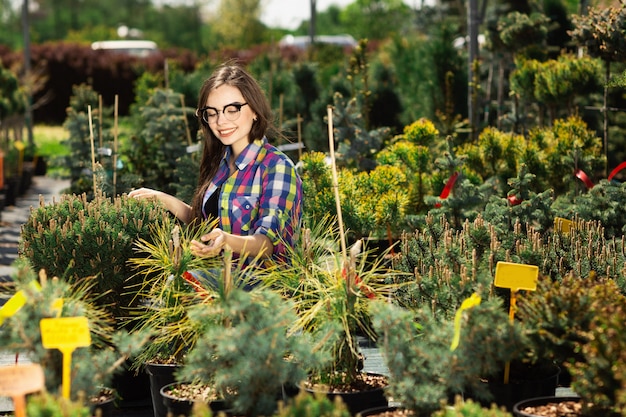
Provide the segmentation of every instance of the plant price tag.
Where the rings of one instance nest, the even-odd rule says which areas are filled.
[[[11,317],[17,313],[22,306],[24,306],[27,300],[27,297],[23,290],[18,290],[0,309],[0,325],[2,325],[5,319]],[[42,289],[37,281],[32,281],[30,285],[37,290]]]
[[[15,415],[17,417],[26,417],[26,404],[25,395],[31,393],[43,390],[45,386],[44,373],[42,367],[38,364],[23,364],[25,365],[6,366],[0,367],[0,395],[12,397]]]
[[[48,349],[58,348],[63,354],[63,397],[69,399],[70,395],[71,356],[73,351],[78,347],[86,347],[91,344],[91,340],[88,321],[86,317],[62,317],[58,318],[48,318],[40,320],[40,325],[42,341],[43,346]]]
[[[555,217],[554,222],[554,229],[558,232],[560,232],[566,234],[570,233],[570,231],[574,228],[574,224],[573,221],[566,219],[558,217]]]
[[[513,323],[516,306],[516,295],[517,291],[522,290],[535,291],[536,289],[539,269],[538,266],[506,262],[497,262],[494,283],[495,287],[510,288],[510,296],[509,319]],[[510,362],[505,362],[504,383],[509,384]]]
[[[538,266],[505,262],[497,262],[494,285],[498,287],[511,289],[513,291],[524,290],[528,290],[532,291],[536,290],[538,274]]]
[[[85,347],[90,345],[91,343],[88,321],[86,317],[62,317],[58,318],[45,318],[40,321],[40,326],[43,346],[48,349],[55,348],[61,350],[69,349],[73,350],[78,347]]]

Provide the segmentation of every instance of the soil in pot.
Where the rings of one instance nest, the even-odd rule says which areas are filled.
[[[525,399],[515,404],[513,408],[513,414],[517,417],[571,417],[582,416],[582,404],[579,397],[564,397],[547,396]]]
[[[182,382],[175,382],[162,387],[160,391],[164,404],[167,409],[167,413],[176,416],[190,416],[192,413],[194,402],[202,402],[208,404],[212,412],[223,411],[227,409],[225,400],[220,397],[217,392],[207,385],[200,385]]]
[[[613,412],[606,410],[598,410],[592,411],[583,409],[583,403],[580,397],[576,396],[545,396],[526,399],[515,404],[512,411],[515,417],[620,417],[619,413]]]
[[[351,414],[355,415],[360,412],[367,409],[388,406],[388,400],[385,395],[385,388],[388,384],[388,377],[379,374],[371,373],[362,373],[362,377],[349,386],[343,386],[333,387],[330,391],[327,386],[319,384],[312,384],[306,381],[301,388],[310,393],[322,392],[326,394],[332,402],[338,395],[347,407]]]

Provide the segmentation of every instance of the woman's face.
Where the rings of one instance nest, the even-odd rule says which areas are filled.
[[[235,155],[239,155],[244,148],[249,144],[249,135],[256,116],[246,101],[238,88],[228,85],[223,85],[211,91],[205,104],[207,108],[202,115],[205,120],[216,137],[226,146],[230,145]]]

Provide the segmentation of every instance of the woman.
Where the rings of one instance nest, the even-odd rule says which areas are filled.
[[[222,64],[204,83],[199,94],[199,107],[196,112],[205,139],[200,167],[198,186],[191,205],[161,191],[145,188],[132,191],[129,195],[138,198],[157,198],[179,219],[188,224],[194,221],[219,219],[217,227],[197,241],[191,241],[192,254],[201,257],[217,256],[227,244],[236,256],[251,259],[281,259],[285,252],[285,245],[294,245],[299,230],[301,217],[302,185],[292,161],[278,149],[268,143],[267,134],[276,131],[272,123],[271,107],[257,81],[239,65]]]

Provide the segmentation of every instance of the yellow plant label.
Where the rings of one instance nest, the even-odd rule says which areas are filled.
[[[0,325],[3,324],[4,320],[16,314],[19,310],[26,302],[26,297],[23,291],[19,289],[0,309]]]
[[[59,299],[55,299],[52,304],[52,311],[55,312],[56,312],[58,318],[59,317],[61,316],[64,303],[64,299],[62,298],[57,298]]]
[[[563,233],[570,233],[570,231],[574,228],[574,224],[573,221],[566,219],[558,217],[555,217],[554,222],[554,227],[555,231]]]
[[[59,318],[48,318],[40,320],[40,326],[43,346],[48,349],[55,348],[61,350],[72,350],[77,347],[82,347],[89,346],[91,343],[88,321],[86,317],[61,317]]]
[[[22,395],[39,391],[44,388],[44,375],[42,367],[38,364],[22,364],[18,365],[10,365],[0,367],[0,395],[5,396],[9,396]]]
[[[454,351],[458,347],[460,340],[461,322],[463,310],[464,311],[479,305],[481,301],[481,297],[477,293],[473,293],[472,295],[463,301],[460,307],[457,311],[455,315],[454,324],[454,335],[453,340],[451,344],[451,351]]]
[[[538,266],[506,262],[497,262],[494,284],[496,287],[509,288],[510,292],[509,320],[513,323],[516,307],[516,294],[518,290],[527,290],[532,291],[536,290],[539,269]],[[504,383],[509,384],[510,368],[510,362],[505,362],[504,379]]]
[[[538,266],[514,263],[506,262],[497,262],[494,284],[496,287],[507,288],[511,289],[513,291],[524,290],[528,290],[532,291],[536,290],[539,269]]]
[[[91,341],[87,317],[60,317],[58,318],[48,318],[40,320],[40,326],[43,346],[48,349],[57,348],[63,353],[63,372],[62,393],[64,398],[69,399],[70,397],[71,360],[72,352],[78,347],[90,346]]]
[[[18,290],[0,309],[0,325],[2,325],[5,319],[11,317],[17,313],[17,311],[25,305],[27,298],[25,292],[22,290]],[[35,289],[40,290],[41,288],[37,281],[33,281],[30,285]]]

